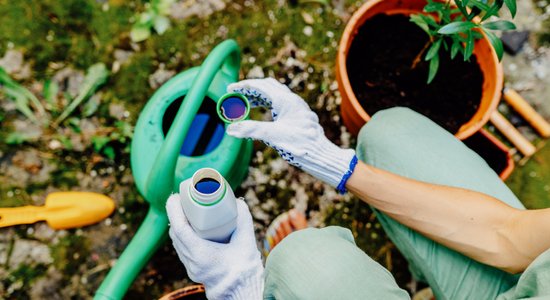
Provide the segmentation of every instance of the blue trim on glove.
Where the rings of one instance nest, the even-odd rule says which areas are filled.
[[[346,189],[346,184],[348,180],[351,176],[358,162],[358,158],[355,154],[354,156],[350,162],[349,168],[342,178],[336,189],[341,194],[345,194],[347,190]]]

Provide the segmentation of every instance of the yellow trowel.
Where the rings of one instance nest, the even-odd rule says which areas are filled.
[[[23,224],[31,224],[40,221],[46,221],[48,225],[54,229],[66,229],[90,225],[99,222],[111,214],[115,208],[114,201],[105,195],[89,192],[80,192],[73,191],[69,192],[55,192],[48,195],[43,206],[27,206],[7,208],[0,208],[0,227],[4,227]]]

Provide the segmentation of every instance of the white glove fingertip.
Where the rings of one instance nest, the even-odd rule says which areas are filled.
[[[243,130],[243,129],[241,125],[241,122],[236,122],[238,123],[233,123],[228,125],[226,129],[226,133],[231,136],[238,138],[247,138],[246,134],[245,136]]]
[[[177,238],[183,240],[193,239],[198,237],[192,228],[183,210],[181,203],[180,195],[176,193],[171,195],[168,200],[166,205],[166,209],[167,213],[170,223],[171,230],[173,230],[173,234],[172,239]]]
[[[175,193],[170,195],[166,203],[166,211],[170,222],[175,222],[181,219],[186,219],[180,202],[180,195],[177,193]]]
[[[226,131],[229,135],[240,138],[252,138],[252,139],[265,141],[269,139],[270,133],[273,129],[273,122],[267,122],[246,120],[231,124],[227,127]]]

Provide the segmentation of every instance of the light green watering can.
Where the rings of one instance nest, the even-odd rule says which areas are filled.
[[[131,166],[138,190],[150,204],[148,214],[136,234],[102,283],[96,294],[94,299],[122,299],[136,277],[155,252],[167,240],[168,220],[165,209],[166,200],[171,193],[177,191],[180,182],[190,177],[198,169],[208,167],[218,170],[228,181],[233,188],[238,187],[246,174],[252,151],[252,142],[231,137],[225,134],[225,124],[217,117],[216,102],[225,93],[227,85],[238,80],[240,64],[240,50],[235,40],[227,40],[215,47],[201,65],[178,74],[159,88],[143,109],[137,123],[131,147]]]

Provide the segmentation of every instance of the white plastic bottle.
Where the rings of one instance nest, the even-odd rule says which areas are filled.
[[[219,172],[211,168],[203,168],[196,171],[190,179],[183,181],[180,185],[180,194],[182,206],[185,214],[196,233],[202,238],[213,241],[224,243],[228,242],[237,224],[237,205],[235,196],[230,186]]]

